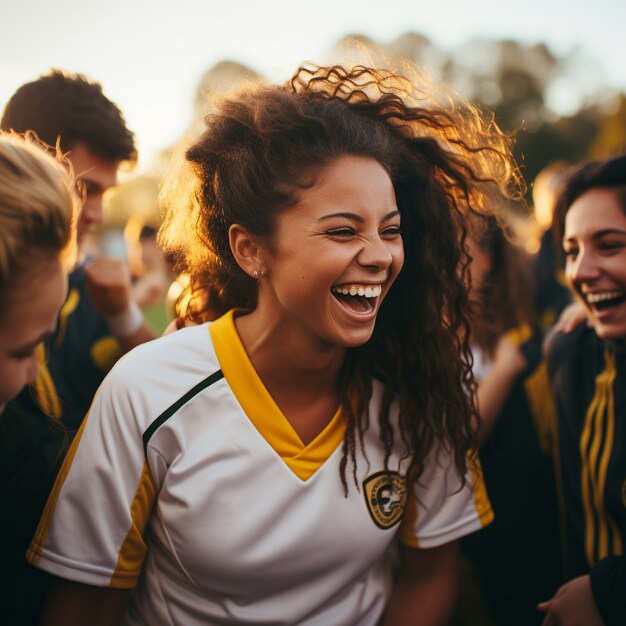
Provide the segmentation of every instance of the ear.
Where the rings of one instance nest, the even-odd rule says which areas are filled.
[[[238,224],[232,224],[229,229],[229,242],[232,253],[239,267],[253,279],[258,279],[263,274],[265,266],[265,249],[259,241],[242,226]]]

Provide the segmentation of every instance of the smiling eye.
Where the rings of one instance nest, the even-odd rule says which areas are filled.
[[[355,235],[355,231],[353,229],[345,227],[337,228],[326,231],[328,235],[335,237],[347,238]]]
[[[386,228],[381,232],[381,236],[392,237],[398,236],[402,234],[402,230],[400,226],[399,225],[395,225]]]
[[[603,241],[600,245],[601,250],[608,251],[621,250],[625,245],[620,241]]]

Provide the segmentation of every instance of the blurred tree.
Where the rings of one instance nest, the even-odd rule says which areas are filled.
[[[607,111],[600,117],[599,130],[589,150],[591,156],[601,158],[610,155],[614,155],[626,153],[626,93],[621,93],[616,97],[613,111]]]
[[[563,65],[544,44],[527,45],[511,40],[472,40],[451,55],[443,78],[451,83],[463,96],[489,110],[494,110],[496,121],[502,129],[509,132],[522,129],[528,132],[535,132],[550,115],[545,98],[548,86],[562,71]]]
[[[597,108],[593,107],[579,111],[575,115],[558,118],[553,121],[543,120],[539,126],[531,132],[522,128],[516,134],[516,140],[514,151],[526,180],[531,183],[536,176],[545,166],[556,161],[564,161],[570,163],[575,163],[590,157],[590,148],[598,132],[600,125],[600,120]]]
[[[626,94],[615,94],[603,85],[592,65],[587,63],[579,49],[558,57],[543,43],[530,44],[510,39],[501,40],[475,39],[452,51],[444,51],[422,34],[409,31],[391,42],[382,44],[362,35],[347,36],[337,43],[336,52],[347,62],[368,62],[401,68],[407,59],[449,85],[462,96],[477,105],[488,117],[492,116],[503,130],[516,136],[514,151],[526,180],[531,184],[538,172],[552,162],[560,160],[572,163],[591,157],[599,157],[626,151]],[[571,110],[563,112],[563,103]],[[614,107],[606,109],[612,101]]]

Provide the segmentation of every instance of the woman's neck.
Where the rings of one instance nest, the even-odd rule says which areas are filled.
[[[306,395],[332,392],[336,393],[340,374],[346,355],[346,348],[325,344],[301,333],[296,331],[283,321],[265,317],[260,311],[256,310],[249,314],[239,316],[235,318],[235,326],[248,355],[260,378],[268,387],[298,390]]]

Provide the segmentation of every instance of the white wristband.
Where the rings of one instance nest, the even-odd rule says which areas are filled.
[[[132,302],[127,310],[123,313],[105,318],[114,334],[119,337],[126,337],[135,333],[144,323],[143,315],[141,310],[135,302]]]

